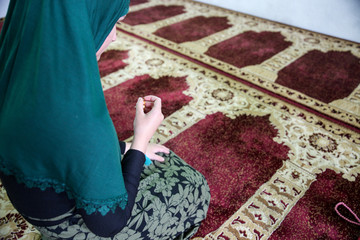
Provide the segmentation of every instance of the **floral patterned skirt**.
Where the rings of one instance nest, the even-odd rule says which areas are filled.
[[[210,192],[205,178],[176,155],[172,152],[165,156],[165,162],[155,162],[143,170],[137,195],[131,217],[128,221],[127,226],[120,231],[113,239],[117,240],[124,239],[130,240],[151,239],[161,240],[178,239],[188,239],[195,234],[202,220],[205,219],[210,200]],[[84,223],[80,215],[75,215],[66,221],[58,225],[49,227],[35,227],[42,233],[42,239],[64,239],[69,240],[74,239],[78,240],[87,239],[111,239],[98,237],[91,233]]]

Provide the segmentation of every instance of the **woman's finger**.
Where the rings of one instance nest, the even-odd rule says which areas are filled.
[[[148,95],[143,97],[145,101],[154,102],[157,100],[162,100],[158,97],[153,95]]]
[[[156,98],[154,102],[154,108],[158,109],[162,109],[161,108],[162,103],[161,105],[161,99],[160,98]]]
[[[162,145],[158,145],[158,148],[156,152],[161,152],[167,154],[171,153],[170,152],[170,150],[166,147]]]
[[[164,162],[165,159],[162,157],[156,154],[155,154],[150,157],[151,160],[155,160],[160,162]]]
[[[143,98],[139,98],[136,104],[136,110],[137,114],[142,114],[144,113],[143,109],[144,111],[144,100]]]

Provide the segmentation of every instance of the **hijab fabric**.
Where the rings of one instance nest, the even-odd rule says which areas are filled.
[[[96,53],[120,17],[128,12],[129,0],[11,0],[0,38],[0,171],[8,175],[14,175],[19,183],[24,183],[28,188],[37,187],[41,189],[52,188],[59,192],[66,191],[69,197],[75,199],[78,208],[84,208],[88,214],[99,212],[103,215],[119,206],[124,208],[127,202],[127,195],[121,169],[121,154],[115,128],[109,115],[102,90],[96,57]]]

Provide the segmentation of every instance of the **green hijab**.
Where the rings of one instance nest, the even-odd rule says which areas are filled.
[[[29,187],[52,188],[59,192],[66,191],[69,197],[75,199],[78,208],[84,208],[88,214],[98,211],[103,215],[119,206],[124,208],[128,200],[121,169],[121,154],[117,136],[104,99],[96,57],[96,53],[119,18],[128,12],[129,0],[13,0],[10,4],[0,38],[0,170],[7,175],[14,175],[18,181]]]

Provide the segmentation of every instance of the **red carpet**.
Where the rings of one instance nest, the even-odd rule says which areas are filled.
[[[208,116],[190,129],[180,134],[175,138],[166,143],[166,145],[184,159],[191,165],[205,176],[210,186],[212,198],[207,218],[197,235],[204,236],[208,233],[215,230],[245,203],[247,199],[251,197],[261,185],[264,182],[268,181],[271,177],[282,165],[282,161],[287,159],[288,147],[274,142],[272,139],[277,135],[277,131],[271,124],[269,120],[269,116],[255,117],[242,115],[233,120],[219,113]]]
[[[334,101],[348,97],[360,84],[360,75],[359,58],[356,57],[349,52],[342,52],[330,51],[326,53],[323,53],[317,50],[314,50],[309,52],[297,61],[284,68],[284,70],[279,73],[279,77],[275,82],[292,89],[302,92],[311,97],[320,100],[325,103],[330,103]],[[315,68],[310,68],[305,66],[318,66]]]
[[[360,76],[359,55],[353,55],[354,51],[359,45],[260,19],[190,1],[171,1],[165,5],[154,0],[140,3],[133,1],[133,10],[119,27],[123,35],[130,34],[125,41],[130,41],[147,49],[145,59],[161,59],[156,67],[161,74],[145,65],[139,72],[158,75],[151,83],[141,83],[148,92],[138,91],[133,94],[158,93],[157,86],[166,76],[171,81],[178,81],[175,76],[184,83],[181,92],[170,90],[162,95],[166,102],[178,95],[189,97],[188,101],[180,102],[177,109],[169,112],[165,107],[166,119],[164,128],[160,129],[154,140],[165,144],[205,176],[209,183],[212,195],[212,200],[207,218],[196,236],[215,239],[355,239],[360,233],[358,228],[339,217],[333,209],[337,202],[344,201],[356,212],[360,212],[359,195],[359,140],[359,119],[358,89]],[[126,82],[112,87],[105,92],[107,99],[118,89],[126,89]],[[245,26],[237,26],[231,17],[235,17]],[[287,31],[302,36],[298,38],[283,33]],[[198,81],[198,74],[202,74],[208,81]],[[195,71],[181,74],[182,67]],[[130,35],[144,41],[138,44]],[[328,50],[320,49],[316,45],[321,43]],[[333,42],[347,47],[332,47]]]
[[[118,38],[103,55],[99,63],[100,74],[109,111],[121,140],[131,139],[135,104],[137,97],[150,94],[162,97],[165,120],[152,140],[167,146],[206,177],[210,187],[212,197],[208,215],[196,236],[200,239],[270,239],[274,240],[323,239],[359,239],[360,227],[346,221],[337,215],[333,207],[339,202],[344,202],[360,217],[360,50],[360,44],[331,37],[189,0],[132,0],[130,12],[122,24],[118,24]],[[4,226],[10,225],[14,221],[4,217]],[[345,209],[341,209],[344,215],[354,219]]]
[[[258,33],[250,31],[239,35],[215,45],[211,46],[205,54],[212,57],[233,65],[239,68],[251,65],[259,64],[290,46],[291,46],[291,42],[285,41],[284,36],[277,32],[262,32]]]
[[[333,171],[328,170],[317,177],[317,181],[313,183],[311,187],[303,198],[293,207],[292,211],[280,226],[278,230],[274,232],[270,239],[357,239],[360,234],[360,227],[350,223],[346,223],[343,219],[339,219],[339,217],[333,209],[340,199],[359,214],[359,202],[360,190],[359,181],[355,182],[350,182],[344,179]],[[355,222],[355,218],[348,213],[345,208],[340,208],[342,213]]]
[[[124,31],[128,32],[194,59],[225,73],[230,74],[240,80],[275,93],[284,99],[309,109],[314,113],[348,127],[358,132],[360,125],[359,88],[359,67],[358,60],[360,56],[358,43],[351,42],[342,40],[243,14],[187,0],[183,1],[170,0],[165,4],[157,0],[139,1],[132,2],[133,10],[119,27]],[[183,10],[174,12],[174,8]],[[149,11],[153,11],[149,20]]]
[[[116,127],[119,139],[122,140],[129,138],[133,135],[133,120],[135,116],[135,111],[133,103],[135,103],[139,96],[147,96],[151,91],[151,94],[161,97],[162,101],[162,110],[165,117],[166,117],[175,112],[188,103],[192,99],[189,97],[181,93],[188,88],[185,81],[185,77],[174,78],[172,77],[163,77],[156,80],[146,74],[127,81],[121,85],[121,87],[112,88],[106,91],[105,92],[105,97],[107,102],[110,115]]]

